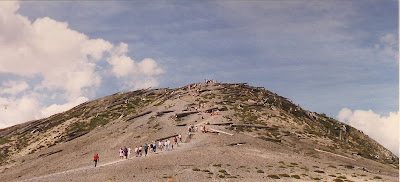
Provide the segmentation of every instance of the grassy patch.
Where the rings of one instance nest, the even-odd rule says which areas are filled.
[[[214,167],[221,167],[223,165],[221,164],[213,164]]]
[[[158,123],[152,127],[154,128],[155,129],[160,126]]]
[[[327,176],[333,177],[336,177],[336,175],[331,175],[333,174]]]
[[[302,169],[306,171],[309,171],[309,168],[308,168],[304,166],[305,167],[300,167],[300,169]]]
[[[378,176],[376,176],[372,179],[382,179],[382,177]]]
[[[280,179],[280,177],[276,175],[268,175],[267,177],[274,179]]]
[[[191,169],[194,171],[200,171],[200,169],[196,168]]]
[[[280,177],[290,177],[290,175],[286,174],[279,174]]]
[[[202,170],[202,172],[211,172],[208,170]]]
[[[257,170],[257,173],[264,173],[264,171],[262,170]]]
[[[338,167],[331,165],[329,165],[328,168],[332,168],[336,169]]]
[[[2,145],[10,142],[11,140],[7,138],[2,139],[0,141],[0,145]]]
[[[337,179],[332,180],[335,182],[345,182],[341,179],[335,178]]]
[[[340,176],[336,178],[340,179],[347,179],[347,177],[343,176]]]
[[[320,173],[325,173],[325,172],[320,170],[316,170],[313,172]]]
[[[226,176],[222,175],[217,176],[220,178],[226,178],[224,177]]]
[[[293,175],[290,177],[297,179],[301,179],[299,175]]]

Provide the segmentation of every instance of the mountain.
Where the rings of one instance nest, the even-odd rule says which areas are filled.
[[[373,180],[398,181],[399,158],[361,131],[327,116],[303,109],[289,100],[263,88],[250,86],[244,83],[231,84],[227,83],[198,83],[174,89],[147,89],[124,93],[118,93],[81,104],[67,111],[42,119],[24,123],[0,130],[0,180],[5,181],[163,181],[169,180],[184,181],[218,181],[228,179],[234,181],[260,181],[280,179],[284,181],[308,181],[312,180],[333,181],[356,181]],[[168,139],[172,140],[180,132],[183,136],[183,142],[168,151],[158,151],[145,157],[134,157],[130,160],[119,160],[119,149],[125,146],[133,148],[150,142]],[[190,139],[187,128],[192,125],[198,128],[206,127],[207,133],[193,132]],[[100,157],[99,167],[94,168],[92,158],[97,152]]]

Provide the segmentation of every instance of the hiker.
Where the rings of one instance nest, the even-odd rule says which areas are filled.
[[[147,156],[148,149],[148,145],[146,143],[144,146],[145,156]]]
[[[179,138],[181,143],[182,143],[182,135],[180,134],[179,133],[178,138]]]
[[[159,143],[159,147],[161,152],[163,149],[163,143],[160,139]]]
[[[120,148],[119,153],[120,159],[123,159],[123,148]]]
[[[198,130],[198,126],[196,124],[195,128],[195,132],[199,131]]]
[[[97,162],[99,162],[99,157],[97,153],[94,157],[95,167],[97,166]]]
[[[176,137],[174,139],[175,145],[179,146],[178,145],[178,141]]]
[[[138,154],[139,150],[137,145],[135,148],[135,154],[137,158],[138,156]]]
[[[139,148],[138,153],[139,157],[143,156],[142,155],[142,144]]]
[[[153,147],[153,151],[155,154],[157,146],[156,142],[154,142]]]
[[[149,151],[149,153],[153,151],[153,143],[149,143],[151,144],[148,146],[150,146]]]
[[[169,139],[168,138],[167,143],[168,149],[170,149],[171,145],[171,143]]]
[[[127,150],[126,146],[124,146],[123,152],[126,159],[128,158],[128,148]]]
[[[128,156],[129,160],[131,158],[131,154],[132,150],[130,146],[128,149]]]

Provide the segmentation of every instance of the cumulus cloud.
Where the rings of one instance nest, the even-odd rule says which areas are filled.
[[[136,62],[126,55],[128,52],[128,44],[121,43],[120,45],[114,48],[111,52],[111,57],[107,59],[108,63],[112,66],[113,73],[116,77],[124,79],[123,89],[141,89],[156,86],[158,86],[158,81],[152,76],[161,74],[165,71],[160,68],[154,60],[150,58],[146,58],[139,62]]]
[[[352,126],[363,131],[366,134],[390,150],[398,156],[399,154],[399,112],[395,113],[391,112],[388,116],[382,116],[373,112],[372,110],[365,111],[363,110],[357,110],[353,111],[347,108],[343,108],[339,113],[337,117],[340,121],[347,123]]]
[[[397,61],[398,59],[399,54],[398,51],[398,38],[395,34],[389,33],[387,33],[380,38],[380,44],[376,44],[375,47],[375,48],[379,50],[384,54],[392,57]]]
[[[26,95],[20,98],[4,98],[0,97],[0,116],[1,120],[0,124],[0,128],[10,126],[19,123],[21,123],[21,121],[27,121],[35,119],[39,119],[41,116],[39,112],[38,108],[41,108],[41,105],[39,101],[36,96],[32,95]]]
[[[15,81],[11,80],[7,82],[4,82],[1,88],[0,89],[0,95],[5,94],[15,95],[20,93],[27,89],[30,86],[24,81]]]
[[[0,127],[8,126],[29,120],[36,119],[64,111],[89,99],[88,95],[92,96],[96,89],[100,87],[106,76],[102,73],[112,70],[114,76],[124,82],[132,88],[140,88],[146,86],[158,86],[157,80],[153,77],[163,72],[154,60],[146,59],[140,62],[136,62],[128,56],[128,44],[122,43],[116,46],[109,42],[100,38],[92,39],[86,35],[70,28],[67,22],[60,22],[48,17],[39,18],[33,21],[17,13],[19,6],[18,2],[0,2],[0,75],[12,75],[15,80],[1,81],[0,86],[0,104],[1,108],[0,119]],[[46,106],[46,99],[54,99],[63,102]],[[26,79],[35,80],[31,85],[27,84]],[[110,64],[106,66],[100,63],[106,61]],[[103,72],[98,71],[99,66]],[[22,96],[16,96],[23,92]]]

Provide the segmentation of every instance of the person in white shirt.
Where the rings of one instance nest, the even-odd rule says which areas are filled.
[[[120,159],[123,159],[124,153],[123,154],[123,150],[124,149],[120,148],[119,153]]]

